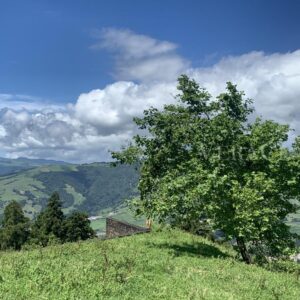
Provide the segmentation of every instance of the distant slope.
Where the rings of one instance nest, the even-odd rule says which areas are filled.
[[[21,203],[26,215],[32,218],[43,208],[52,192],[58,191],[63,201],[66,214],[76,209],[85,211],[92,215],[106,208],[113,208],[119,206],[124,200],[129,198],[137,193],[136,186],[137,188],[138,173],[133,166],[125,166],[111,167],[106,163],[92,163],[94,164],[74,165],[63,164],[59,165],[47,165],[20,171],[16,174],[12,174],[0,177],[0,215],[8,201],[15,200]]]
[[[21,158],[13,159],[1,158],[0,156],[0,176],[18,172],[22,170],[30,169],[31,168],[46,165],[54,165],[52,164],[59,165],[68,165],[68,163],[62,161],[58,161],[41,159],[35,159]]]
[[[226,300],[233,299],[241,300],[258,299],[288,299],[293,300],[300,299],[300,291],[299,278],[294,274],[267,271],[263,268],[252,265],[247,265],[235,259],[235,254],[232,250],[196,236],[177,230],[161,230],[163,231],[104,241],[98,239],[79,243],[71,243],[27,251],[13,252],[2,252],[0,256],[1,273],[0,280],[0,299],[12,300],[19,299],[130,299],[164,299],[168,300],[183,299]]]

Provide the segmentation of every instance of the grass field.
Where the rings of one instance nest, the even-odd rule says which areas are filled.
[[[192,299],[219,300],[232,299],[271,299],[300,299],[300,278],[292,274],[272,272],[256,266],[249,266],[234,259],[234,253],[225,247],[219,246],[201,238],[176,230],[165,230],[152,233],[105,241],[97,239],[85,242],[51,246],[46,248],[27,251],[1,253],[0,258],[1,269],[0,274],[0,299],[12,300],[33,299],[101,299]]]

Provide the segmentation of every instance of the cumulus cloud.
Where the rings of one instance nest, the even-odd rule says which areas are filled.
[[[177,45],[167,41],[161,41],[144,35],[138,34],[126,29],[121,30],[112,28],[108,28],[100,31],[96,31],[94,35],[97,39],[97,43],[91,46],[92,49],[106,49],[110,51],[115,55],[116,65],[115,75],[118,80],[136,80],[144,82],[159,81],[169,81],[173,80],[189,66],[189,61],[176,54]]]
[[[115,147],[130,137],[123,133],[118,135],[114,134],[103,136],[97,132],[97,128],[92,127],[88,124],[81,123],[75,116],[73,111],[69,109],[64,112],[54,112],[32,111],[24,110],[18,111],[10,109],[3,109],[0,113],[0,143],[2,147],[6,152],[8,157],[16,157],[23,156],[37,158],[39,157],[51,159],[63,159],[69,161],[84,162],[91,161],[108,160],[108,149]]]
[[[290,124],[300,135],[300,53],[300,49],[294,52],[282,54],[266,54],[262,52],[253,52],[239,56],[223,58],[220,62],[211,67],[199,69],[190,69],[188,73],[211,92],[215,95],[223,91],[226,80],[238,84],[238,88],[244,91],[246,96],[253,99],[258,114],[266,118],[273,119],[279,122]]]
[[[75,162],[85,162],[109,160],[108,149],[117,149],[128,141],[136,131],[132,120],[133,116],[142,116],[143,110],[152,106],[161,108],[164,104],[174,102],[174,97],[177,93],[175,78],[179,75],[177,67],[167,69],[173,76],[162,77],[158,82],[142,72],[143,66],[149,63],[149,68],[153,68],[153,74],[160,70],[159,64],[166,66],[174,54],[183,63],[182,72],[186,73],[192,77],[215,96],[224,90],[227,81],[231,81],[246,92],[246,96],[254,99],[257,114],[284,123],[289,123],[296,133],[300,135],[300,50],[289,53],[266,54],[262,52],[253,52],[238,56],[225,57],[211,67],[199,68],[193,68],[184,63],[186,60],[175,53],[177,47],[173,43],[156,40],[146,36],[138,35],[126,30],[109,29],[101,33],[101,41],[97,44],[98,48],[116,51],[117,58],[117,69],[121,66],[127,70],[124,74],[126,81],[117,81],[101,89],[96,89],[80,95],[76,102],[63,106],[57,106],[42,102],[29,96],[0,94],[0,145],[9,157],[25,156],[64,160]],[[130,75],[137,65],[141,68],[136,76]],[[134,82],[128,79],[140,79]]]
[[[99,89],[80,95],[74,107],[74,111],[77,118],[86,124],[89,124],[97,128],[98,132],[105,134],[121,131],[131,126],[133,116],[140,116],[143,110],[152,106],[161,108],[163,104],[169,103],[173,101],[175,90],[174,84],[160,83],[148,85],[149,84],[138,84],[131,82],[120,81],[109,85],[101,90]]]

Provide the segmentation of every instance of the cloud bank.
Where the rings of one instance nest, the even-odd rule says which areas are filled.
[[[106,29],[95,34],[97,41],[91,48],[96,49],[104,49],[113,53],[116,62],[114,74],[116,78],[115,82],[101,89],[96,89],[80,95],[76,102],[63,106],[57,106],[43,103],[37,99],[24,95],[14,95],[0,94],[0,145],[9,158],[23,156],[35,158],[44,158],[64,160],[74,162],[88,162],[109,160],[109,149],[115,150],[128,141],[136,131],[132,120],[133,116],[141,116],[143,111],[151,106],[161,108],[164,104],[173,102],[176,94],[176,79],[179,74],[186,73],[215,95],[223,91],[227,80],[237,84],[239,89],[244,90],[247,97],[253,98],[258,115],[284,123],[288,123],[295,129],[295,133],[300,134],[300,50],[293,52],[281,54],[266,54],[262,52],[252,52],[238,56],[225,57],[211,67],[201,68],[193,68],[187,60],[176,53],[177,45],[167,41],[160,41],[147,36],[136,34],[128,30]]]

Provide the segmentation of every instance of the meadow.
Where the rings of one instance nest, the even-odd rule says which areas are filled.
[[[2,252],[0,256],[1,269],[0,274],[0,298],[9,300],[22,299],[204,299],[208,300],[229,299],[300,299],[300,282],[299,273],[290,273],[270,271],[254,265],[247,265],[235,259],[235,253],[231,248],[213,243],[203,238],[186,233],[179,230],[167,229],[158,229],[151,233],[110,240],[104,240],[96,239],[84,242],[72,243],[16,252]]]

